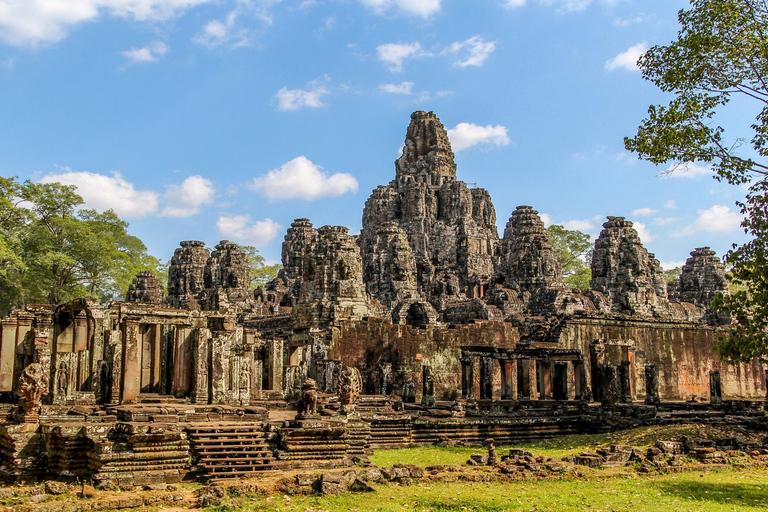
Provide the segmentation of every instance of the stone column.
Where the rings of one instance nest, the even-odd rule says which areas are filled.
[[[162,367],[161,363],[163,351],[162,346],[163,338],[160,324],[156,324],[151,327],[152,331],[152,355],[151,388],[152,392],[159,393],[163,393],[162,384]]]
[[[116,404],[120,402],[122,379],[122,363],[123,355],[122,332],[115,330],[111,330],[108,335],[109,337],[106,352],[111,363],[111,377],[110,379],[111,391],[109,403]]]
[[[192,399],[193,403],[206,404],[209,402],[210,342],[211,332],[206,328],[195,328],[194,333],[194,359],[193,394]]]
[[[619,368],[619,374],[621,386],[621,399],[620,399],[622,403],[632,403],[633,399],[631,391],[630,374],[630,361],[622,361],[622,362]]]
[[[722,403],[722,394],[720,372],[718,371],[710,371],[709,375],[710,377],[710,403],[716,405]]]
[[[262,360],[254,357],[252,362],[251,381],[251,400],[257,400],[262,398],[262,390],[263,368],[263,364]]]
[[[517,386],[518,382],[517,367],[517,360],[505,360],[500,361],[501,369],[501,379],[502,383],[501,392],[501,400],[517,400],[518,396],[518,391]]]
[[[465,356],[460,358],[462,372],[461,376],[462,388],[462,393],[461,397],[464,399],[474,399],[474,357]]]
[[[187,397],[191,389],[192,373],[192,338],[191,331],[188,327],[178,326],[175,330],[173,355],[174,359],[173,372],[173,381],[171,391],[173,395],[179,398]]]
[[[518,367],[518,399],[530,399],[531,395],[530,368],[529,368],[531,361],[522,359],[517,361]]]
[[[282,391],[283,371],[283,353],[284,339],[277,339],[267,340],[267,347],[269,362],[269,366],[270,372],[268,376],[268,381],[272,390],[277,391]]]
[[[645,381],[646,391],[645,404],[652,405],[657,405],[660,403],[659,390],[659,374],[658,367],[654,365],[645,365]]]
[[[530,391],[530,400],[537,400],[540,398],[538,388],[538,362],[534,360],[529,361],[528,371]]]
[[[606,407],[613,407],[617,405],[621,399],[622,395],[622,391],[621,380],[619,374],[619,367],[612,365],[602,365],[600,369],[601,370],[602,398],[602,405]]]
[[[8,392],[13,391],[16,342],[17,320],[15,317],[6,317],[2,322],[2,334],[0,340],[0,391]]]
[[[493,399],[493,358],[489,357],[480,357],[480,399],[486,399],[490,400]]]
[[[132,403],[136,400],[140,391],[141,384],[140,348],[141,338],[138,320],[126,319],[124,323],[123,348],[122,372],[121,379],[122,384],[121,403]]]
[[[434,389],[434,375],[431,367],[426,365],[422,367],[423,375],[423,382],[422,405],[429,406],[435,406]]]
[[[542,394],[541,399],[553,399],[552,390],[552,363],[548,361],[538,361],[539,372],[539,376],[541,379],[541,386]]]
[[[74,338],[74,344],[73,351],[78,352],[86,350],[88,338],[88,331],[87,318],[84,311],[80,311],[73,319]]]

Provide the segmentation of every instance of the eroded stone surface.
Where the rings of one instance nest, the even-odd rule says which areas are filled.
[[[125,300],[128,302],[143,302],[155,304],[163,304],[165,301],[165,291],[162,284],[151,271],[141,271],[134,279],[129,287]]]

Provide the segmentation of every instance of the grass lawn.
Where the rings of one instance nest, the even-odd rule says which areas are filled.
[[[768,509],[768,470],[729,469],[709,472],[692,472],[657,475],[630,475],[561,480],[550,479],[503,483],[424,483],[411,486],[377,485],[377,492],[364,494],[346,494],[334,497],[276,496],[266,499],[238,503],[245,510],[314,511],[401,511],[405,510],[426,511],[470,510],[481,511],[523,510],[652,511],[752,511]],[[225,505],[218,510],[230,509]]]

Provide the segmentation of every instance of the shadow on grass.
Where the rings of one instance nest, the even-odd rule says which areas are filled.
[[[685,481],[683,482],[667,482],[658,484],[659,489],[663,492],[687,500],[703,501],[731,505],[737,505],[768,509],[768,485],[700,482],[694,481]]]

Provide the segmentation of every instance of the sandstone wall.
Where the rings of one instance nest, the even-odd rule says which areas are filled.
[[[588,357],[591,343],[596,340],[621,341],[632,341],[634,346],[632,361],[632,388],[635,399],[645,398],[644,368],[648,363],[659,367],[660,393],[662,400],[687,400],[693,396],[708,399],[709,395],[709,372],[713,370],[721,372],[724,399],[734,398],[764,398],[766,394],[764,371],[758,362],[733,366],[721,362],[712,348],[724,329],[683,322],[661,322],[634,320],[591,318],[574,318],[567,321],[560,334],[560,346],[579,349]]]

